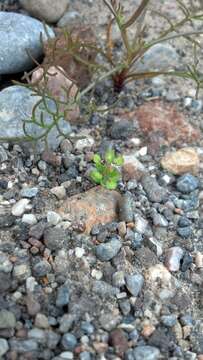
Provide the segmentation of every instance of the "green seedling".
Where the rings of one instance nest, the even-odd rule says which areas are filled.
[[[122,156],[120,155],[116,155],[114,150],[110,149],[108,150],[107,150],[103,160],[99,154],[95,154],[93,160],[95,167],[91,172],[90,174],[91,180],[97,184],[99,184],[106,188],[110,190],[116,189],[119,181],[121,178],[121,174],[118,168],[122,166],[124,161]]]

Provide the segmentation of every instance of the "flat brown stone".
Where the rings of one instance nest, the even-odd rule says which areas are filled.
[[[105,224],[113,221],[118,220],[117,209],[118,211],[118,204],[122,196],[116,191],[111,191],[103,188],[99,186],[97,186],[86,192],[71,197],[66,200],[58,211],[62,216],[69,214],[72,221],[80,222],[84,223],[85,227],[85,233],[89,234],[94,224]]]

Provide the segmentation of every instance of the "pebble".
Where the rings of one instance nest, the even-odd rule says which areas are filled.
[[[33,61],[29,54],[27,53],[26,49],[28,49],[33,58],[36,60],[43,54],[43,47],[40,38],[40,34],[42,34],[43,40],[47,39],[46,31],[48,32],[49,36],[53,38],[55,36],[53,30],[47,26],[45,31],[43,23],[33,18],[24,15],[19,13],[9,12],[0,11],[0,23],[5,25],[0,28],[0,74],[10,74],[22,72],[31,69],[33,65]]]
[[[74,335],[70,333],[65,333],[67,334],[64,334],[62,338],[61,343],[64,349],[66,350],[73,351],[77,344],[77,340],[75,336]]]
[[[180,268],[180,262],[184,255],[184,253],[183,249],[177,246],[173,247],[172,247],[167,250],[165,256],[165,265],[169,271],[174,272],[178,271]]]
[[[134,125],[132,121],[125,121],[121,120],[123,121],[115,121],[110,130],[110,134],[112,139],[129,139],[130,135],[131,135],[134,133],[135,129]]]
[[[1,357],[6,354],[9,349],[8,343],[6,339],[0,338],[0,357]]]
[[[37,219],[35,215],[33,214],[24,214],[22,218],[22,222],[29,225],[35,225],[37,223]]]
[[[83,149],[91,149],[93,146],[95,142],[93,137],[89,135],[89,136],[85,137],[87,138],[77,140],[74,147],[75,149],[81,152],[85,150]]]
[[[203,253],[199,252],[197,252],[195,256],[195,264],[198,269],[199,269],[203,268]]]
[[[177,319],[176,315],[172,315],[174,314],[170,315],[165,315],[161,316],[161,320],[164,325],[168,327],[172,327],[176,324],[177,320]]]
[[[45,21],[49,23],[56,23],[62,16],[65,12],[69,3],[69,0],[61,0],[58,2],[53,3],[53,1],[51,0],[20,0],[20,5],[31,15]]]
[[[42,260],[40,261],[33,266],[33,272],[34,276],[39,277],[43,277],[47,275],[51,270],[51,266],[48,261],[44,260]]]
[[[119,205],[119,217],[120,221],[128,222],[132,222],[134,217],[133,205],[132,196],[129,192],[128,192],[123,195]]]
[[[91,360],[92,358],[91,353],[87,351],[84,351],[80,353],[79,358],[81,360]]]
[[[70,296],[69,288],[65,285],[61,286],[57,291],[56,304],[57,307],[62,307],[68,305]]]
[[[9,273],[12,271],[13,265],[9,259],[7,255],[2,252],[0,252],[0,272]]]
[[[134,230],[138,233],[144,235],[147,229],[148,225],[148,224],[147,220],[143,218],[140,214],[136,213],[138,214],[134,214]]]
[[[78,258],[82,258],[85,253],[85,250],[83,248],[77,247],[75,249],[75,256]]]
[[[38,350],[39,349],[37,341],[32,339],[24,340],[19,340],[11,339],[10,341],[9,339],[9,344],[10,348],[12,351],[16,351],[18,353],[24,353],[31,352],[31,353]]]
[[[11,311],[5,310],[0,310],[0,329],[6,329],[15,328],[16,324],[16,320],[15,316]]]
[[[150,201],[160,203],[167,199],[167,190],[160,186],[155,178],[147,175],[148,176],[143,176],[141,180],[142,185]]]
[[[197,174],[199,170],[199,164],[200,162],[198,154],[196,150],[192,148],[188,147],[177,150],[177,151],[169,153],[168,153],[162,158],[161,163],[162,167],[166,170],[174,174],[179,175],[184,174],[186,173]]]
[[[51,193],[55,195],[59,200],[62,200],[66,198],[66,189],[62,186],[57,186],[51,189]]]
[[[28,264],[24,263],[26,264],[21,264],[17,265],[19,264],[14,265],[13,273],[13,277],[17,279],[17,280],[21,282],[22,281],[26,280],[31,274],[31,270],[29,264]]]
[[[30,201],[29,199],[24,198],[16,202],[13,206],[11,211],[13,216],[19,217],[23,215],[27,208]]]
[[[183,216],[178,220],[178,226],[181,227],[187,227],[191,225],[192,224],[191,220],[190,220],[187,218]]]
[[[197,178],[190,174],[186,174],[182,176],[178,179],[176,186],[178,190],[182,193],[187,194],[195,190],[199,187],[199,180]]]
[[[96,255],[99,260],[104,261],[108,261],[115,257],[118,253],[121,248],[122,244],[120,239],[115,237],[116,238],[113,238],[109,241],[105,243],[101,244],[96,247]]]
[[[192,235],[192,228],[189,226],[185,226],[187,227],[181,227],[177,228],[177,234],[183,238],[187,239],[188,238]]]
[[[40,328],[41,329],[45,329],[49,328],[49,324],[48,319],[44,314],[39,313],[36,315],[35,322],[35,326]]]
[[[21,188],[20,195],[23,198],[31,198],[35,197],[38,193],[38,191],[39,191],[37,187],[29,188],[30,187],[26,187],[22,189]]]
[[[61,222],[62,221],[61,216],[57,213],[53,211],[48,211],[47,214],[47,221],[49,224],[50,225],[54,226]]]
[[[44,242],[47,247],[51,250],[57,250],[62,249],[67,242],[68,238],[66,231],[61,228],[49,228],[45,230],[44,235]]]
[[[160,357],[160,352],[158,348],[151,346],[147,345],[145,346],[138,346],[134,349],[133,353],[134,357],[135,360],[158,360]]]
[[[152,220],[153,218],[153,223],[155,226],[168,227],[168,222],[163,215],[160,214],[156,212],[153,215]]]
[[[144,279],[142,275],[140,274],[134,274],[130,275],[126,275],[125,279],[126,281],[126,286],[131,295],[136,296],[134,297],[138,296],[141,291],[144,284]]]

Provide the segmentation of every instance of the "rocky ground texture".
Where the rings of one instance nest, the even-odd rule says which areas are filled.
[[[57,1],[53,12],[52,1],[21,1],[0,1],[0,56],[1,89],[0,94],[0,137],[7,137],[0,147],[0,360],[70,360],[74,359],[87,360],[203,360],[203,112],[202,96],[197,100],[191,97],[194,93],[194,87],[182,88],[184,83],[159,77],[140,83],[134,83],[123,91],[124,96],[115,109],[104,115],[95,113],[84,121],[75,121],[79,111],[78,107],[72,114],[70,123],[62,122],[65,131],[71,135],[70,139],[59,139],[54,129],[48,141],[50,147],[47,151],[41,143],[37,149],[25,142],[21,119],[30,116],[35,101],[26,88],[11,85],[11,79],[17,78],[31,66],[29,57],[24,50],[25,45],[36,50],[36,56],[41,57],[43,50],[38,38],[43,19],[49,24],[51,37],[56,23],[61,26],[90,18],[92,23],[96,22],[101,35],[106,13],[100,7],[100,1]],[[117,190],[111,191],[95,185],[88,179],[94,153],[104,154],[107,148],[113,148],[124,157],[122,177]],[[164,45],[149,56],[141,66],[152,66],[158,62],[165,67],[165,62],[179,61],[180,49],[170,45]],[[109,80],[96,86],[95,97],[99,103],[109,105],[114,101]],[[168,50],[166,59],[157,55]],[[170,1],[166,1],[166,9],[172,8]],[[14,138],[21,138],[20,142],[8,141]],[[27,37],[23,38],[24,32],[27,27]],[[1,25],[7,23],[6,29]]]

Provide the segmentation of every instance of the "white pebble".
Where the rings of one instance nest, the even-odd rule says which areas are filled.
[[[27,199],[23,198],[24,199],[21,199],[16,203],[13,205],[12,210],[11,209],[12,215],[13,215],[17,217],[22,216],[26,210],[28,205],[30,201],[31,200]]]
[[[97,280],[101,280],[102,276],[103,278],[103,273],[99,270],[93,269],[91,273],[91,276]]]
[[[51,189],[51,193],[53,194],[60,200],[64,199],[66,196],[66,191],[64,187],[62,186],[57,186]]]
[[[29,225],[33,225],[37,223],[37,220],[35,215],[33,214],[24,214],[22,218],[22,222],[27,224]]]
[[[47,214],[47,223],[48,221],[49,225],[53,225],[54,226],[58,224],[60,221],[61,223],[61,216],[57,213],[53,211],[48,211]]]
[[[83,258],[81,257],[85,254],[85,250],[83,248],[77,247],[75,249],[75,256],[78,258]]]

